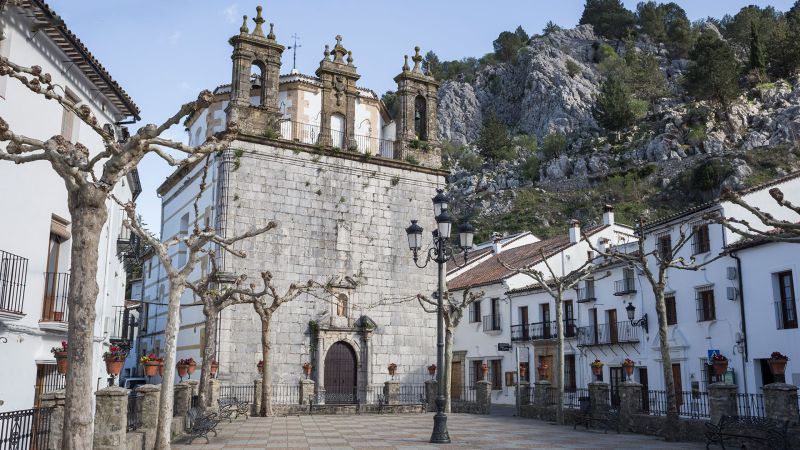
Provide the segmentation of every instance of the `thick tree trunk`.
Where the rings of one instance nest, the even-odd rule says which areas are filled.
[[[668,426],[664,429],[668,430],[666,439],[670,441],[677,440],[677,435],[673,432],[678,429],[678,419],[677,400],[673,375],[666,317],[666,310],[663,283],[661,286],[653,286],[653,290],[655,295],[661,356],[662,360],[662,366],[664,377],[667,402],[667,409],[666,413]]]
[[[557,341],[556,368],[555,373],[556,377],[557,399],[556,409],[557,417],[557,424],[564,425],[564,412],[563,408],[564,400],[564,334],[563,311],[563,304],[561,292],[559,292],[555,302]],[[529,369],[533,368],[529,363]]]
[[[179,313],[182,294],[186,290],[185,279],[179,279],[182,275],[177,275],[176,278],[169,278],[169,298],[167,320],[165,328],[164,367],[160,395],[160,405],[156,433],[156,450],[170,450],[171,424],[173,413],[174,381],[176,369],[176,350],[177,336],[179,329]]]
[[[210,396],[208,392],[211,375],[211,364],[214,359],[214,349],[216,341],[217,325],[217,321],[218,313],[216,308],[210,307],[204,308],[205,318],[205,346],[203,350],[203,357],[201,375],[198,392],[198,404],[204,411],[208,408],[214,406],[210,404]]]
[[[91,450],[93,446],[92,430],[93,356],[93,343],[96,314],[95,306],[98,299],[99,289],[97,282],[98,264],[98,248],[102,230],[107,218],[107,208],[105,202],[105,194],[93,189],[86,188],[69,193],[69,209],[72,221],[72,235],[70,277],[68,303],[68,363],[66,377],[65,408],[62,441],[62,448],[72,450]]]
[[[262,394],[261,405],[259,413],[260,417],[268,417],[273,415],[271,400],[271,346],[270,331],[271,315],[268,313],[262,317],[262,355],[263,365],[262,388]]]
[[[445,388],[445,396],[446,400],[445,413],[451,413],[452,381],[452,370],[453,348],[454,329],[451,327],[447,327],[445,333],[445,366],[437,369],[440,370],[444,370]]]

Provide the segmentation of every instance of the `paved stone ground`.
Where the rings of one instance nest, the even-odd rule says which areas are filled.
[[[304,449],[373,449],[378,450],[409,449],[535,449],[701,449],[705,445],[698,443],[668,444],[655,437],[633,434],[606,434],[598,430],[574,429],[570,426],[559,427],[543,421],[504,416],[484,416],[465,414],[448,414],[448,425],[453,444],[433,445],[428,443],[432,428],[433,414],[371,415],[326,415],[239,419],[230,423],[224,422],[218,426],[219,436],[206,445],[204,439],[196,439],[192,445],[188,445],[188,438],[182,437],[172,443],[172,449],[255,449],[281,448]]]

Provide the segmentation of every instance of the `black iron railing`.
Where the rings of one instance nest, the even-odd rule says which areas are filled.
[[[451,402],[458,402],[462,403],[467,402],[476,402],[477,396],[477,390],[476,386],[467,386],[451,385]]]
[[[564,390],[563,406],[566,408],[580,408],[580,403],[579,398],[589,396],[588,388],[565,387]],[[544,396],[545,406],[552,405],[556,405],[558,402],[558,391],[556,387],[544,387],[546,395]]]
[[[140,426],[141,422],[141,406],[138,402],[136,392],[128,396],[127,415],[127,431],[134,431]]]
[[[594,287],[580,288],[576,289],[577,293],[577,302],[582,303],[596,300],[595,291]]]
[[[50,419],[53,408],[34,408],[26,410],[14,411],[0,413],[0,449],[15,450],[19,449],[44,450],[49,449]]]
[[[135,337],[135,331],[138,324],[135,317],[131,313],[131,309],[123,306],[116,306],[115,311],[113,331],[109,339],[112,344],[129,350]]]
[[[501,320],[500,322],[501,314],[493,314],[491,315],[487,315],[483,317],[483,331],[497,331],[501,330]]]
[[[296,384],[292,385],[288,384],[271,385],[272,393],[272,404],[300,404],[300,386]]]
[[[557,338],[557,334],[556,321],[545,322],[515,325],[511,327],[511,340],[514,342],[520,342],[538,340],[548,340]],[[564,319],[564,338],[574,338],[577,334],[577,329],[574,319]]]
[[[241,402],[254,403],[255,395],[254,383],[248,384],[226,384],[220,386],[220,398],[235,397]]]
[[[631,325],[628,320],[619,322],[582,327],[579,328],[577,333],[578,341],[578,346],[585,346],[639,342],[638,331],[639,328]]]
[[[34,406],[37,407],[40,405],[40,395],[66,388],[65,387],[65,377],[58,373],[57,364],[53,363],[51,364],[41,364],[37,365],[37,383],[34,388],[35,389]]]
[[[620,296],[621,295],[636,293],[635,278],[625,278],[614,282],[615,292],[614,290],[614,295]]]
[[[765,417],[765,412],[763,394],[751,394],[737,393],[737,413],[739,416],[750,417]]]
[[[418,404],[422,399],[427,397],[424,385],[413,385],[409,384],[407,385],[401,384],[399,387],[398,402],[402,404]]]
[[[69,273],[62,273],[46,272],[44,275],[45,284],[43,306],[41,321],[68,322],[68,313]]]
[[[710,410],[708,392],[676,391],[676,398],[679,416],[698,418],[706,418],[710,417]],[[641,412],[653,415],[665,415],[667,410],[667,398],[666,391],[662,390],[651,390],[642,392]]]
[[[0,250],[0,310],[22,314],[27,275],[28,259],[6,252]]]

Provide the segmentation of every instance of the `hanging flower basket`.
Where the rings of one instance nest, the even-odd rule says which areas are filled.
[[[185,361],[188,363],[188,373],[191,374],[195,372],[197,363],[192,359],[194,358],[189,358]]]
[[[309,375],[311,372],[313,365],[307,362],[303,364],[303,372],[305,375]]]
[[[429,375],[434,376],[436,372],[436,366],[435,364],[431,364],[428,368]]]
[[[769,366],[771,371],[773,375],[785,375],[786,365],[789,359],[788,357],[778,352],[773,352],[768,360]]]
[[[187,359],[180,359],[176,365],[177,372],[179,377],[182,377],[187,375],[190,365]]]
[[[59,374],[65,374],[67,369],[67,342],[63,341],[61,347],[52,347],[51,351],[56,359]]]
[[[163,377],[164,365],[163,357],[162,356],[159,360],[158,371],[158,375]]]
[[[724,375],[727,371],[728,363],[728,359],[721,354],[717,354],[713,357],[712,362],[714,369],[716,375]]]
[[[624,363],[622,365],[625,375],[631,376],[633,373],[635,365],[634,361],[631,360],[626,358]]]
[[[122,367],[127,356],[127,352],[116,347],[111,346],[109,350],[103,354],[103,358],[105,362],[106,366],[107,373],[110,375],[120,375]]]
[[[526,363],[521,363],[519,367],[520,375],[521,377],[525,377],[526,374],[528,369],[528,364]]]
[[[592,371],[593,375],[598,376],[602,375],[602,369],[604,365],[601,361],[596,359],[595,361],[590,364],[591,366]]]
[[[489,367],[485,364],[483,364],[481,368],[481,373],[483,378],[486,379],[484,378],[488,375],[489,369]]]
[[[539,363],[538,367],[537,365],[537,370],[540,377],[543,378],[546,376],[548,366],[547,365],[543,363]]]
[[[263,372],[263,360],[260,360],[257,365],[257,367],[259,374],[262,374]]]
[[[161,363],[158,357],[153,354],[149,354],[149,355],[142,357],[140,361],[143,367],[145,376],[155,376],[161,364]]]
[[[397,366],[395,363],[391,363],[388,367],[388,371],[391,376],[393,376],[396,374]]]
[[[210,372],[211,374],[215,374],[217,371],[219,366],[217,362],[213,360],[210,366]]]

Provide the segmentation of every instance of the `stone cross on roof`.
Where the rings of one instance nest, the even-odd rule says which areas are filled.
[[[341,46],[341,42],[342,38],[340,35],[337,35],[335,38],[335,39],[337,42],[337,46]]]

